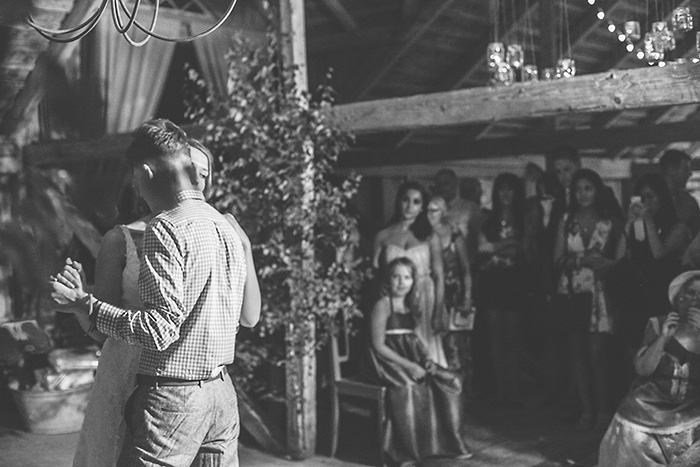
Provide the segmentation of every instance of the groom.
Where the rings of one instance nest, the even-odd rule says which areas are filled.
[[[244,302],[244,292],[250,280],[249,244],[244,234],[204,201],[203,194],[195,188],[196,178],[185,133],[171,121],[160,119],[147,122],[137,129],[126,155],[133,167],[134,185],[153,212],[161,212],[151,222],[144,233],[139,288],[144,306],[143,310],[125,310],[100,301],[84,291],[79,276],[79,268],[70,260],[53,283],[55,300],[72,304],[77,313],[88,315],[94,327],[105,334],[143,347],[136,389],[128,402],[125,416],[132,435],[123,448],[128,466],[238,466],[237,443],[239,424],[235,391],[225,366],[233,362],[236,332],[240,321],[246,326],[254,326],[259,318],[259,305],[253,312]]]

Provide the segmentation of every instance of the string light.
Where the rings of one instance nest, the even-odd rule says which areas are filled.
[[[635,46],[632,41],[623,30],[620,30],[611,20],[607,20],[608,24],[607,29],[610,33],[615,35],[617,39],[620,43],[626,43],[625,46],[626,51],[631,53],[637,50],[636,57],[641,60],[645,58],[644,50],[636,47]],[[602,7],[597,7],[596,17],[601,21],[606,18],[606,14]],[[592,6],[596,4],[596,0],[588,0],[588,4]]]

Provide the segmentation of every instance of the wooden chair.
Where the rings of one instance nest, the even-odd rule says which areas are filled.
[[[383,444],[387,420],[385,404],[386,394],[386,387],[366,382],[350,377],[343,376],[341,369],[341,364],[347,362],[350,357],[350,340],[349,332],[343,317],[339,317],[339,323],[330,340],[330,362],[331,380],[330,384],[331,402],[331,450],[330,457],[334,457],[337,451],[340,415],[341,410],[350,411],[353,407],[347,403],[340,404],[340,396],[348,396],[372,402],[374,406],[373,413],[376,417],[377,428],[379,437],[379,458],[382,466],[385,465]],[[352,410],[353,413],[363,413],[357,410]]]

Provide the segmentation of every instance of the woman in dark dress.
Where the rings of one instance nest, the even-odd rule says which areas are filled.
[[[484,221],[479,239],[479,270],[475,287],[475,302],[480,315],[479,320],[483,317],[487,328],[491,351],[491,365],[495,381],[496,402],[511,405],[519,405],[522,400],[522,391],[519,378],[521,363],[523,314],[527,296],[524,264],[525,192],[522,180],[512,173],[502,173],[495,178],[492,194],[492,210]]]
[[[385,442],[388,455],[404,466],[412,466],[428,457],[441,455],[464,459],[472,456],[460,434],[461,416],[461,384],[459,376],[439,366],[429,359],[426,347],[415,332],[416,322],[416,308],[412,303],[415,287],[416,267],[410,259],[400,256],[386,266],[388,294],[379,299],[372,310],[371,319],[371,358],[376,375],[388,388],[390,425]]]
[[[639,348],[648,319],[669,309],[666,293],[669,283],[681,270],[681,255],[689,240],[689,229],[678,218],[669,188],[661,174],[649,173],[642,176],[635,185],[633,194],[639,198],[630,205],[626,227],[628,242],[628,256],[634,269],[628,278],[631,288],[625,295],[626,299],[621,311],[621,319],[619,330],[627,348],[634,352]],[[637,233],[636,223],[640,223],[641,230]]]

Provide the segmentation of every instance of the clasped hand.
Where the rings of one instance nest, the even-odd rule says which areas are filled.
[[[63,270],[56,275],[51,277],[50,282],[52,288],[51,297],[57,304],[66,306],[63,308],[59,308],[58,311],[71,312],[75,311],[71,306],[84,299],[87,295],[85,291],[85,277],[82,265],[78,262],[67,257]]]
[[[669,338],[674,336],[680,323],[680,315],[676,312],[670,312],[663,324],[661,332],[662,336]],[[699,330],[700,330],[700,309],[694,308],[690,308],[687,313],[686,320],[688,324]]]

